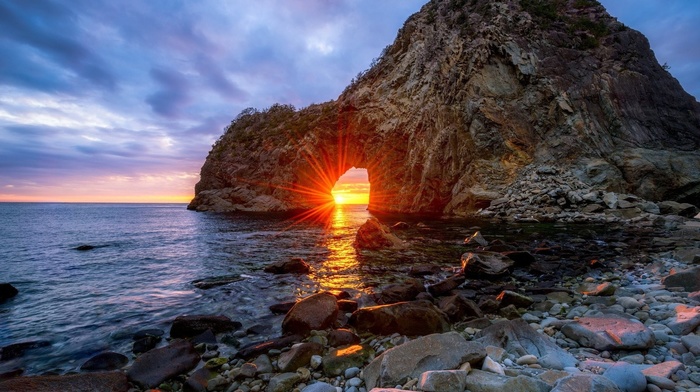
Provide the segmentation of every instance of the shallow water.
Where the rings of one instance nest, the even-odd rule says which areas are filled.
[[[23,367],[26,374],[73,371],[94,354],[108,350],[131,356],[131,335],[140,329],[159,328],[167,332],[173,319],[183,314],[222,314],[241,322],[245,328],[261,324],[269,327],[268,336],[278,335],[282,316],[272,315],[267,306],[322,290],[347,289],[356,295],[386,283],[405,279],[411,265],[428,263],[442,266],[445,277],[459,266],[459,257],[464,250],[463,239],[476,229],[475,222],[464,220],[430,220],[412,221],[412,229],[398,233],[412,244],[402,251],[357,253],[352,245],[357,229],[370,215],[365,206],[338,206],[319,217],[284,217],[264,215],[214,214],[187,211],[184,204],[48,204],[0,203],[0,282],[9,282],[19,289],[20,295],[0,305],[0,347],[19,342],[46,340],[51,345],[27,351],[21,358],[0,362],[0,373]],[[529,240],[535,231],[549,230],[547,236],[566,234],[569,227],[522,225],[514,228],[482,224],[482,230],[490,239]],[[261,271],[269,263],[301,256],[312,266],[310,275],[272,275]],[[192,280],[238,274],[242,280],[205,290],[193,287]],[[93,250],[79,251],[74,249],[83,244],[95,245]],[[395,223],[399,217],[382,217],[387,224]],[[440,279],[439,275],[427,279]]]

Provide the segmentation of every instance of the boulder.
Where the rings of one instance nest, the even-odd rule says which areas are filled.
[[[423,391],[428,392],[463,392],[466,387],[466,379],[468,372],[464,370],[436,370],[424,372],[420,375],[418,383],[418,388]]]
[[[609,282],[605,282],[600,284],[592,283],[584,283],[580,285],[577,289],[578,292],[589,296],[610,296],[614,295],[615,291],[618,290],[616,286]]]
[[[504,290],[498,295],[496,299],[500,302],[500,307],[506,307],[510,305],[513,305],[519,308],[527,308],[534,303],[533,299],[525,295],[508,290]]]
[[[602,376],[593,374],[575,374],[558,380],[551,392],[620,392],[620,391],[614,382]]]
[[[411,278],[402,283],[389,285],[382,288],[379,294],[377,295],[379,304],[389,304],[414,300],[420,293],[425,292],[425,288],[422,281],[414,278]]]
[[[351,331],[347,329],[337,329],[329,332],[328,337],[328,342],[331,347],[337,347],[356,344],[360,343],[361,339],[356,334]]]
[[[278,274],[298,273],[299,274],[305,273],[309,273],[311,269],[309,265],[301,258],[293,258],[289,260],[282,260],[269,265],[264,268],[264,271],[269,273]]]
[[[477,253],[464,253],[461,258],[462,270],[463,274],[469,278],[473,277],[477,278],[481,277],[488,278],[501,276],[509,272],[509,270],[515,263],[512,259],[495,252],[481,252]]]
[[[304,337],[300,335],[289,335],[275,338],[262,342],[257,342],[240,348],[236,356],[247,360],[265,354],[270,350],[275,349],[281,349],[295,343],[300,342]]]
[[[531,327],[528,323],[521,319],[515,319],[496,323],[482,330],[475,335],[475,340],[485,346],[490,345],[503,348],[509,353],[517,357],[529,354],[535,355],[538,359],[538,363],[544,367],[561,370],[567,367],[576,366],[577,360],[569,353],[550,341],[549,337],[539,333]]]
[[[340,312],[345,313],[351,313],[358,309],[358,305],[357,301],[344,299],[341,299],[337,301],[338,307]]]
[[[358,249],[379,250],[377,249],[403,247],[404,245],[403,241],[391,233],[390,229],[375,218],[371,216],[358,230],[353,246]]]
[[[17,295],[18,291],[14,286],[9,283],[0,283],[0,303]]]
[[[136,359],[127,373],[130,380],[144,388],[151,388],[156,387],[164,381],[194,368],[200,360],[200,357],[192,344],[185,340],[177,339],[172,341],[168,346],[151,350],[143,354]]]
[[[81,367],[81,371],[108,371],[121,369],[128,363],[129,359],[125,356],[119,353],[111,352],[104,352],[94,356],[84,363]]]
[[[698,208],[691,204],[685,203],[680,203],[673,201],[663,201],[657,204],[662,214],[677,215],[686,217],[691,218],[695,216],[698,212]]]
[[[618,388],[622,392],[643,392],[646,390],[647,384],[646,378],[638,368],[625,362],[617,362],[609,368],[603,373],[604,377],[612,381]]]
[[[432,295],[437,297],[438,296],[448,295],[451,291],[457,288],[465,282],[466,278],[462,275],[457,275],[448,278],[432,285],[428,286],[428,292]]]
[[[647,349],[653,347],[655,341],[653,332],[639,321],[630,319],[618,315],[610,314],[593,317],[582,317],[561,327],[561,332],[565,335],[585,347],[593,348],[600,351],[609,350],[626,350]]]
[[[313,330],[323,330],[332,327],[338,315],[339,310],[336,297],[329,293],[318,293],[305,298],[297,302],[286,315],[282,324],[282,329],[285,334],[296,334],[306,336]]]
[[[92,373],[78,374],[55,376],[56,375],[43,376],[18,377],[3,381],[0,381],[0,391],[7,392],[55,392],[59,391],[82,392],[128,392],[130,388],[126,375],[121,372],[108,372],[104,373]]]
[[[508,251],[501,253],[505,256],[509,258],[515,262],[514,266],[518,267],[527,266],[537,261],[534,255],[529,252],[525,251]]]
[[[25,351],[33,349],[47,347],[51,345],[50,341],[40,340],[32,341],[16,343],[0,348],[0,360],[8,360],[20,357],[24,354]]]
[[[371,347],[359,345],[352,345],[347,347],[339,349],[331,349],[329,353],[322,358],[323,370],[327,376],[334,377],[344,374],[346,369],[354,367],[363,367],[370,357],[374,355],[374,351]]]
[[[661,282],[667,287],[681,287],[688,292],[692,292],[700,290],[700,267],[696,267],[681,271],[675,271],[670,275],[664,278]]]
[[[381,335],[390,335],[394,333],[412,336],[444,332],[449,331],[449,324],[446,315],[428,301],[414,301],[410,302],[402,302],[394,304],[369,307],[359,309],[351,315],[349,323],[360,332],[369,332]]]
[[[368,390],[377,387],[390,387],[405,383],[409,377],[414,378],[418,377],[424,372],[432,370],[452,370],[457,368],[465,362],[476,364],[485,358],[486,354],[484,347],[479,343],[467,341],[463,336],[456,332],[450,332],[442,334],[435,334],[421,337],[390,349],[386,351],[373,360],[363,371],[365,384]]]
[[[455,295],[441,298],[438,302],[438,306],[449,318],[453,322],[457,322],[465,319],[466,318],[478,318],[483,317],[483,313],[479,307],[474,302],[459,295]]]
[[[488,246],[489,242],[484,238],[480,231],[478,231],[469,237],[465,239],[464,243],[470,245],[476,245],[484,247]]]
[[[466,379],[466,388],[471,392],[500,392],[504,391],[513,392],[549,392],[551,388],[544,382],[538,379],[521,375],[516,377],[510,377],[476,369],[470,372]]]
[[[226,316],[218,315],[187,315],[185,316],[178,316],[173,322],[170,332],[170,338],[188,338],[197,336],[209,330],[216,334],[236,330],[243,325],[239,322],[233,321]]]
[[[306,342],[304,343],[299,343],[292,346],[290,350],[280,354],[278,361],[278,367],[280,372],[290,372],[295,371],[300,367],[307,366],[310,360],[313,355],[319,355],[323,353],[324,349],[321,344],[313,342]]]
[[[696,329],[700,324],[700,306],[691,307],[685,305],[679,304],[674,307],[675,316],[671,318],[670,322],[667,323],[668,328],[672,330],[674,334],[681,336],[689,333]]]

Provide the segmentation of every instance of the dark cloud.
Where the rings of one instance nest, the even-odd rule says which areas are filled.
[[[189,83],[185,77],[180,73],[176,71],[159,68],[153,68],[150,72],[150,77],[159,84],[160,90],[155,93],[148,96],[146,101],[151,107],[154,112],[162,116],[169,117],[178,117],[182,115],[182,111],[185,105],[190,101],[189,94]]]
[[[207,85],[211,88],[218,92],[220,96],[230,101],[242,101],[247,98],[248,94],[242,90],[233,82],[232,82],[217,63],[211,59],[200,56],[196,61],[195,65],[201,77],[205,79]]]

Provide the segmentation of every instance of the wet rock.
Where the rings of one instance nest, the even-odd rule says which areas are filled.
[[[513,392],[549,392],[551,388],[544,382],[540,380],[522,375],[515,377],[510,377],[475,369],[470,372],[466,379],[466,388],[471,392],[500,392],[504,391]]]
[[[281,354],[278,360],[278,367],[281,372],[288,372],[295,371],[299,368],[308,365],[310,360],[313,355],[319,355],[323,353],[324,349],[321,344],[310,342],[306,342],[304,343],[299,343],[292,346],[290,350]]]
[[[290,260],[285,260],[279,261],[265,267],[264,270],[266,272],[276,274],[282,274],[295,273],[299,274],[304,273],[309,273],[311,268],[302,258],[293,258]]]
[[[162,339],[160,336],[146,336],[133,342],[132,351],[135,354],[139,354],[147,352],[156,347],[157,345]]]
[[[236,330],[243,325],[239,322],[233,321],[226,316],[218,315],[188,315],[186,316],[178,316],[173,322],[170,332],[170,338],[187,338],[199,335],[210,329],[214,334]]]
[[[615,383],[603,376],[591,374],[576,374],[563,378],[558,381],[550,392],[620,392]]]
[[[291,302],[287,302],[270,305],[269,308],[270,311],[275,314],[285,314],[289,312],[296,303],[296,301],[289,301]]]
[[[217,343],[217,339],[214,333],[211,329],[207,329],[207,330],[189,339],[194,345],[203,344],[201,343],[208,344],[215,344]]]
[[[465,239],[464,243],[469,245],[473,245],[475,244],[483,247],[488,246],[488,242],[483,236],[480,231],[477,231],[471,236]]]
[[[292,390],[294,386],[301,381],[301,376],[297,373],[281,373],[271,378],[267,387],[265,390],[267,392],[287,392]]]
[[[579,293],[591,296],[610,296],[614,295],[617,288],[616,286],[609,282],[605,282],[601,284],[591,283],[584,283],[577,288],[577,290]]]
[[[200,368],[193,372],[185,381],[184,390],[188,392],[206,392],[209,380],[214,377],[216,373],[207,368]]]
[[[458,295],[455,295],[441,298],[438,303],[438,307],[447,315],[451,322],[455,322],[463,320],[466,318],[478,318],[483,317],[483,313],[479,307],[472,301],[464,298]]]
[[[425,292],[425,288],[421,280],[413,278],[411,278],[400,284],[393,284],[382,288],[378,296],[378,302],[382,304],[389,304],[414,300],[420,293]]]
[[[328,342],[331,347],[338,347],[347,345],[351,345],[360,343],[360,338],[356,334],[351,331],[347,329],[337,329],[329,332],[328,337]]]
[[[539,333],[522,319],[511,320],[499,322],[484,329],[475,335],[475,340],[485,346],[490,345],[503,348],[508,352],[517,357],[529,354],[536,355],[540,364],[544,367],[561,370],[567,367],[571,367],[576,365],[577,361],[572,355],[555,344],[551,342],[547,336]]]
[[[604,372],[602,375],[612,381],[619,388],[621,392],[642,392],[646,390],[647,382],[645,377],[640,370],[630,364],[623,362],[618,362],[613,365]]]
[[[41,340],[36,341],[32,341],[26,342],[16,343],[0,348],[0,360],[8,360],[20,357],[24,354],[25,351],[33,349],[47,347],[51,345],[50,341]]]
[[[436,296],[441,296],[449,294],[453,290],[457,288],[465,282],[466,278],[462,275],[457,275],[448,278],[437,283],[432,285],[428,286],[428,291],[431,295]]]
[[[18,290],[13,286],[9,283],[0,283],[0,303],[17,295],[18,294]]]
[[[423,276],[436,274],[441,272],[441,267],[434,265],[418,265],[416,266],[411,266],[408,273],[410,276],[417,277],[423,277]]]
[[[413,301],[411,302],[404,302],[388,305],[384,305],[362,308],[353,313],[348,322],[360,332],[370,332],[381,335],[390,335],[394,333],[411,336],[424,335],[449,331],[449,324],[446,315],[428,301]]]
[[[81,371],[104,371],[117,370],[123,368],[129,361],[127,357],[121,354],[113,352],[104,352],[94,356],[84,363],[81,367]]]
[[[280,349],[301,341],[303,337],[300,335],[289,335],[275,338],[262,342],[253,343],[241,348],[236,355],[237,358],[249,359],[260,356],[261,354],[265,354],[273,349]]]
[[[674,307],[675,317],[673,317],[667,325],[676,335],[685,335],[696,329],[700,324],[700,306],[692,307],[680,304]]]
[[[96,247],[92,245],[83,244],[72,249],[82,251],[86,251],[95,249]]]
[[[394,235],[387,226],[381,223],[376,218],[371,217],[359,228],[353,246],[359,249],[377,250],[380,249],[387,248],[404,247],[404,242]]]
[[[496,299],[500,302],[500,307],[506,307],[510,305],[513,305],[519,308],[527,308],[534,303],[533,299],[525,295],[521,294],[508,290],[504,290],[498,295]]]
[[[126,375],[120,372],[108,372],[106,373],[92,373],[56,376],[41,376],[19,377],[14,378],[4,381],[0,381],[0,391],[9,392],[55,392],[59,391],[82,392],[128,392],[130,387]]]
[[[193,281],[192,283],[196,288],[203,289],[208,289],[236,282],[243,280],[239,275],[226,275],[222,276],[206,278]]]
[[[344,373],[346,369],[364,366],[367,360],[374,354],[374,350],[369,347],[358,345],[353,345],[340,349],[331,349],[329,353],[322,358],[323,371],[327,375],[333,377],[338,376]]]
[[[483,277],[488,278],[497,277],[508,273],[510,268],[516,263],[511,259],[499,253],[491,252],[480,252],[478,253],[466,253],[462,255],[461,260],[463,274],[468,278],[477,277]]]
[[[654,335],[651,330],[638,321],[629,319],[618,315],[603,315],[594,317],[582,317],[575,321],[566,324],[561,328],[561,332],[569,338],[579,343],[580,345],[602,351],[608,350],[624,350],[647,349],[653,347],[655,340]]]
[[[188,371],[195,367],[200,360],[200,357],[191,343],[185,340],[181,340],[177,339],[172,341],[168,346],[151,350],[138,357],[127,372],[127,375],[131,381],[145,388],[152,388],[160,385],[163,381]]]
[[[666,287],[681,287],[688,292],[692,292],[700,290],[700,267],[696,267],[682,271],[675,271],[670,275],[663,279],[662,282]]]
[[[331,327],[337,318],[339,310],[336,297],[328,293],[318,293],[298,301],[287,314],[284,319],[282,325],[283,332],[289,334],[296,334],[305,336],[309,334],[311,330],[323,330]]]
[[[418,388],[423,391],[428,392],[463,392],[466,387],[466,383],[467,371],[461,370],[438,370],[434,371],[428,371],[421,374],[418,383]]]
[[[363,371],[365,384],[369,390],[375,387],[389,387],[406,382],[409,377],[414,378],[419,377],[423,372],[433,370],[448,370],[455,369],[465,362],[475,364],[481,361],[486,355],[484,347],[480,343],[466,341],[459,333],[450,332],[448,333],[424,336],[387,350],[372,361]]]

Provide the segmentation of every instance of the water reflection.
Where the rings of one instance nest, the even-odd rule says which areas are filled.
[[[322,290],[327,290],[343,288],[363,290],[365,284],[355,249],[352,245],[356,232],[363,223],[371,216],[364,205],[336,205],[329,216],[326,232],[318,245],[324,247],[328,250],[327,259],[322,262],[312,277]]]

